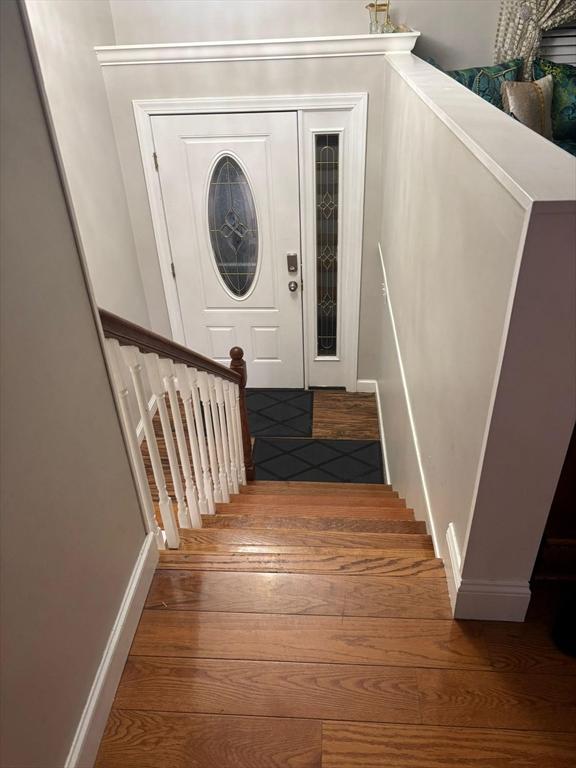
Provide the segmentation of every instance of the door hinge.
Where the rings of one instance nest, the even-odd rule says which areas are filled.
[[[172,275],[175,280],[176,276],[175,266],[173,262],[171,262],[171,269]]]
[[[155,152],[154,151],[153,156],[154,164],[156,172],[158,172],[159,168],[157,153]]]

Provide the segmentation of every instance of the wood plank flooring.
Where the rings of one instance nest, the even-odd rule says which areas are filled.
[[[424,526],[388,486],[333,487],[315,483],[258,483],[252,483],[214,516],[205,518],[203,529],[182,531],[182,549],[162,552],[99,751],[96,768],[449,768],[574,768],[576,749],[576,661],[556,651],[543,625],[452,621],[442,562],[437,560]]]
[[[375,395],[370,393],[358,393],[334,392],[318,390],[314,392],[312,437],[326,439],[343,439],[380,440],[378,414]]]

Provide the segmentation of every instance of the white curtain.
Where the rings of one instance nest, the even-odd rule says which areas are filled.
[[[576,20],[576,0],[502,0],[495,47],[495,62],[499,63],[516,58],[524,58],[523,79],[531,79],[532,65],[540,46],[543,31],[553,29]]]

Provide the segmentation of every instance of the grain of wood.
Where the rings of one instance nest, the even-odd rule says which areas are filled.
[[[243,514],[239,515],[225,514],[207,515],[202,517],[203,526],[210,528],[261,528],[313,530],[384,533],[413,533],[426,534],[425,522],[419,521],[389,520],[377,518],[332,517],[322,516],[317,517],[268,515],[258,514]]]
[[[407,669],[354,665],[312,664],[209,659],[133,658],[127,662],[117,694],[115,706],[121,709],[155,710],[188,713],[208,713],[295,718],[334,719],[420,723],[420,716],[415,672]]]
[[[160,552],[160,567],[166,569],[171,568],[204,571],[256,571],[272,573],[325,573],[383,575],[398,577],[413,576],[424,578],[444,578],[443,562],[439,559],[427,557],[422,558],[406,556],[406,552],[396,556],[385,551],[371,550],[320,550],[316,549],[311,552],[295,555],[273,553],[269,554],[237,553],[226,554],[216,553],[202,553],[184,550],[165,550]]]
[[[490,666],[483,640],[474,627],[463,627],[451,621],[314,616],[293,616],[261,614],[222,613],[145,610],[132,645],[132,655],[309,662],[468,669],[486,669]]]
[[[341,722],[328,722],[323,724],[323,768],[445,768],[452,766],[459,768],[574,768],[574,756],[576,752],[576,739],[573,735],[474,728],[446,728]]]
[[[375,394],[369,393],[355,393],[314,391],[312,436],[316,438],[329,439],[343,439],[380,440],[378,413]]]
[[[351,506],[330,505],[328,504],[316,506],[306,501],[304,496],[302,502],[293,501],[289,504],[275,504],[268,502],[260,504],[253,503],[247,504],[232,503],[228,504],[218,504],[216,511],[218,515],[228,515],[232,514],[249,515],[253,514],[262,515],[294,516],[331,517],[349,517],[354,519],[373,518],[384,520],[414,520],[414,511],[403,506],[359,506],[355,508]],[[248,497],[258,499],[258,497]]]
[[[321,721],[289,719],[200,715],[134,711],[114,709],[110,715],[96,763],[96,768],[288,768],[321,768]]]
[[[452,669],[430,669],[419,671],[419,683],[423,723],[433,725],[520,729],[544,731],[576,732],[576,686],[572,677],[527,674],[488,672],[474,672]]]
[[[329,531],[260,529],[246,528],[242,529],[205,527],[201,529],[184,529],[180,531],[183,549],[214,545],[235,546],[299,546],[342,549],[347,548],[354,549],[369,548],[387,550],[407,550],[423,555],[434,556],[431,537],[424,534],[390,534]]]
[[[217,511],[227,510],[231,506],[262,506],[283,507],[288,506],[295,509],[302,507],[320,507],[329,506],[348,507],[348,514],[355,514],[365,507],[372,509],[393,509],[406,507],[406,500],[397,496],[385,496],[376,498],[372,495],[341,491],[337,493],[320,493],[316,492],[309,494],[302,493],[294,494],[241,494],[231,497],[231,504],[217,504]]]
[[[558,650],[552,639],[548,625],[537,623],[519,623],[487,622],[484,628],[484,633],[487,641],[493,668],[498,671],[509,672],[528,672],[542,674],[576,675],[576,658],[567,655]]]
[[[444,573],[423,523],[405,519],[406,507],[389,506],[389,490],[322,488],[319,484],[255,483],[233,500],[243,514],[228,514],[230,506],[204,520],[203,530],[182,530],[182,550],[161,552],[161,568],[156,572],[102,745],[97,768],[227,768],[291,766],[301,768],[445,768],[573,768],[574,736],[564,733],[576,724],[575,661],[557,652],[541,625],[452,621]]]
[[[325,482],[303,481],[284,481],[256,480],[240,488],[240,494],[267,493],[281,494],[285,492],[288,493],[295,493],[301,491],[305,493],[310,493],[313,491],[318,491],[322,493],[337,493],[343,490],[350,492],[359,493],[366,491],[371,493],[378,492],[390,493],[398,495],[390,484],[372,483]]]
[[[200,611],[362,616],[449,619],[451,615],[446,585],[442,579],[403,578],[400,583],[395,578],[322,575],[221,572],[200,572],[176,570],[158,570],[154,577],[146,603],[146,608]]]

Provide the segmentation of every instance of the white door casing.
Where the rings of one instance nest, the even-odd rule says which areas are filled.
[[[218,115],[234,113],[263,113],[283,111],[296,111],[298,115],[298,148],[300,179],[300,218],[302,225],[301,266],[304,283],[303,301],[304,313],[304,386],[345,386],[348,391],[356,390],[359,318],[367,114],[367,94],[362,93],[288,96],[133,100],[133,106],[165,295],[174,339],[186,344],[176,283],[171,272],[172,258],[159,175],[155,169],[153,155],[155,150],[152,122],[157,115]],[[341,141],[339,250],[338,283],[338,355],[321,358],[316,354],[317,309],[314,173],[314,135],[324,133],[338,133]],[[249,370],[250,383],[255,384],[253,372]]]
[[[296,275],[288,273],[286,253],[300,254],[299,189],[296,111],[278,113],[154,116],[152,125],[166,220],[175,272],[186,345],[227,365],[231,346],[242,346],[249,369],[251,386],[278,387],[303,387],[302,312],[299,263]],[[229,158],[240,167],[248,183],[256,209],[258,256],[253,282],[243,295],[236,295],[227,285],[217,267],[208,224],[209,190],[215,168],[222,158]],[[228,247],[237,232],[241,250],[247,247],[242,211],[231,210],[229,220],[235,230],[225,224],[227,236],[224,241]],[[290,292],[288,283],[296,279],[298,289]]]

